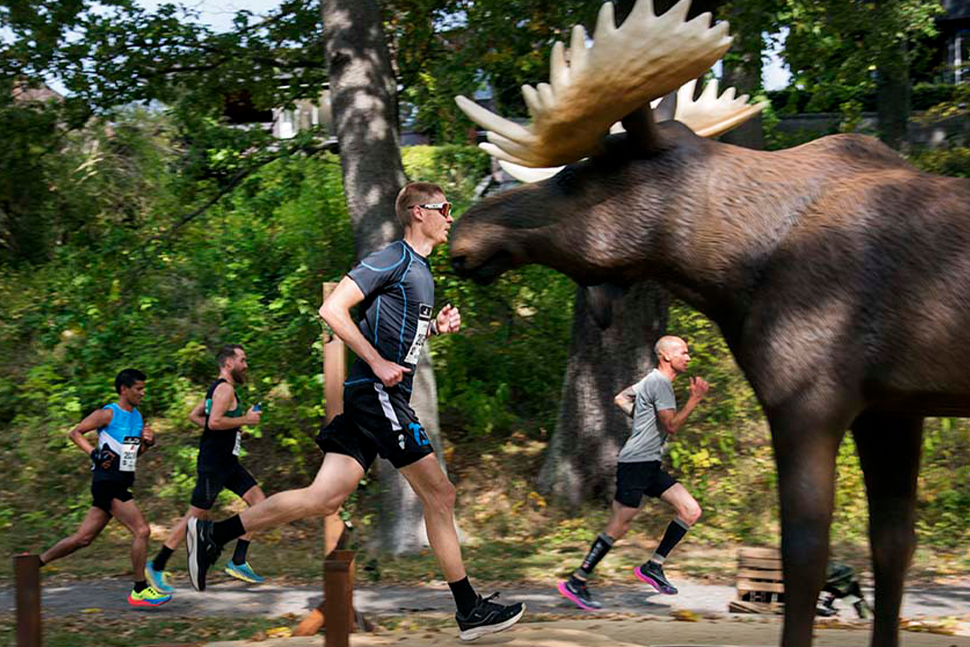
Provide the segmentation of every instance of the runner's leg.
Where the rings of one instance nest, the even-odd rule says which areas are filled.
[[[143,581],[150,533],[150,529],[141,512],[133,499],[123,502],[115,498],[112,502],[112,515],[128,528],[132,534],[131,557],[134,576],[138,582]]]
[[[63,557],[91,544],[111,519],[111,515],[100,508],[92,506],[89,510],[78,529],[71,535],[62,539],[39,556],[43,565]]]

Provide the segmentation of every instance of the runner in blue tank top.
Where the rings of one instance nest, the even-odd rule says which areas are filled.
[[[135,583],[127,599],[131,606],[160,606],[172,598],[155,590],[142,578],[145,568],[150,530],[142,514],[133,500],[129,489],[133,484],[138,457],[154,444],[154,435],[150,427],[145,425],[137,408],[144,396],[146,376],[138,370],[129,368],[120,372],[115,380],[115,388],[119,396],[117,403],[112,403],[90,414],[69,433],[70,439],[92,459],[92,490],[93,503],[81,525],[75,533],[61,540],[39,557],[42,565],[70,554],[90,544],[114,516],[133,533],[131,556]],[[84,435],[92,431],[98,431],[97,446],[92,446]]]
[[[398,469],[421,499],[429,540],[455,599],[461,639],[470,640],[508,628],[523,616],[524,604],[503,605],[477,594],[467,578],[453,519],[455,489],[441,469],[426,434],[410,404],[411,380],[424,342],[428,336],[458,332],[461,323],[459,311],[448,303],[433,317],[434,285],[427,257],[435,246],[446,242],[451,225],[450,204],[437,184],[413,183],[405,186],[397,196],[396,211],[404,227],[404,238],[368,256],[342,280],[320,309],[321,317],[358,356],[344,389],[344,412],[323,429],[317,441],[326,456],[313,484],[304,489],[278,493],[236,516],[218,523],[190,520],[187,535],[192,583],[199,591],[205,588],[205,571],[218,556],[222,546],[242,534],[305,517],[332,514],[355,489],[378,454]],[[362,318],[356,325],[349,312],[358,305]]]

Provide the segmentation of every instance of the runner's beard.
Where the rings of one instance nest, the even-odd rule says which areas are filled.
[[[239,384],[244,384],[246,380],[246,373],[247,373],[245,369],[240,369],[236,368],[231,370],[231,374],[233,378],[234,383]]]

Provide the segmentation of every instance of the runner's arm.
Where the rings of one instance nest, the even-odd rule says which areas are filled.
[[[237,429],[241,424],[252,425],[259,424],[260,414],[251,410],[243,417],[226,417],[225,414],[231,406],[234,395],[232,386],[224,382],[217,386],[212,398],[212,405],[208,422],[209,429],[218,430]]]
[[[696,377],[690,377],[690,395],[684,407],[679,411],[672,409],[657,410],[657,416],[658,420],[663,426],[669,435],[673,435],[677,433],[688,417],[707,393],[709,389],[709,385],[702,378]]]
[[[388,387],[393,386],[401,381],[404,373],[409,373],[410,369],[385,360],[363,335],[353,320],[350,310],[364,299],[364,295],[357,283],[346,275],[320,307],[319,312],[321,317],[333,331],[359,358],[370,366],[376,376]]]
[[[205,425],[205,417],[204,413],[205,401],[202,400],[192,409],[188,415],[188,419],[194,424],[203,429]]]
[[[633,384],[622,391],[614,397],[614,404],[620,408],[626,415],[632,418],[634,414],[634,407],[636,398]]]
[[[141,439],[142,441],[139,446],[138,455],[140,456],[149,450],[155,443],[155,438],[153,430],[149,424],[144,424],[143,426]]]
[[[108,425],[112,421],[113,413],[111,409],[102,408],[91,413],[69,432],[68,436],[74,444],[86,454],[90,456],[95,448],[83,435]]]

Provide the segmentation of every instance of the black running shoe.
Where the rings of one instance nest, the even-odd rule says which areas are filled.
[[[193,587],[198,591],[204,591],[206,587],[206,571],[218,558],[222,548],[212,540],[212,533],[213,521],[203,520],[191,517],[188,522],[186,533],[186,543],[189,575]]]
[[[463,641],[472,641],[484,635],[503,631],[519,621],[524,613],[525,607],[524,603],[517,603],[509,605],[504,605],[491,601],[500,595],[496,593],[485,598],[478,596],[477,605],[465,616],[456,612],[456,620],[459,626],[460,632],[459,638]]]
[[[574,578],[559,583],[558,588],[559,592],[565,597],[584,610],[597,610],[602,608],[602,603],[597,600],[593,599],[586,583]]]
[[[653,586],[658,592],[669,595],[676,595],[679,591],[667,579],[661,566],[649,560],[648,562],[634,569],[634,573],[638,579]]]

